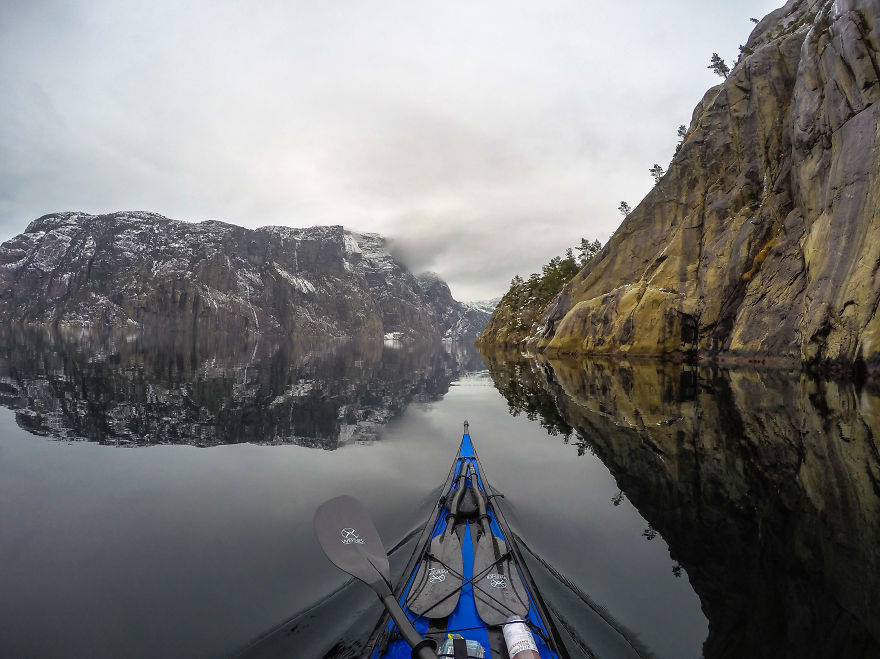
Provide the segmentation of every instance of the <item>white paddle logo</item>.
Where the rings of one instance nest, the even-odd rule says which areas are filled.
[[[353,544],[364,544],[364,540],[360,538],[356,530],[352,528],[344,528],[339,532],[342,538],[341,542],[346,545]]]
[[[430,568],[429,573],[429,583],[437,583],[445,581],[448,574],[448,570],[441,568]]]
[[[507,589],[506,579],[503,574],[497,574],[493,573],[488,575],[486,577],[492,587],[498,589]]]

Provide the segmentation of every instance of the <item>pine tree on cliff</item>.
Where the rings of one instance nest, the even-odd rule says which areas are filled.
[[[582,238],[579,246],[576,248],[579,253],[578,258],[578,266],[583,267],[589,259],[593,257],[601,248],[601,244],[597,239],[591,242],[584,238]],[[627,206],[627,215],[629,211],[628,204]],[[624,206],[627,202],[621,202]]]
[[[730,70],[724,61],[717,53],[713,53],[708,68],[721,77],[727,78]]]
[[[649,171],[653,177],[656,185],[658,184],[665,173],[665,169],[658,164],[656,162]]]
[[[559,292],[566,283],[572,280],[591,258],[601,250],[602,245],[597,238],[592,241],[582,238],[578,247],[566,249],[564,255],[555,257],[542,267],[541,273],[533,273],[526,279],[518,275],[514,276],[510,283],[510,288],[497,306],[486,332],[497,332],[504,342],[517,343],[536,327],[546,306]],[[487,335],[485,331],[480,340],[485,341]],[[490,329],[495,322],[494,330]]]

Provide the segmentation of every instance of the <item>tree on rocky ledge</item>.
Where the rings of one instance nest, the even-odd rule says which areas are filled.
[[[649,170],[654,179],[655,185],[659,183],[665,172],[664,168],[659,165],[660,164],[655,163]]]
[[[507,340],[515,336],[514,343],[522,338],[535,328],[546,306],[559,292],[566,283],[572,280],[591,258],[599,252],[602,246],[599,240],[582,238],[578,247],[565,249],[564,255],[556,256],[543,266],[540,273],[532,273],[527,279],[517,275],[512,278],[509,289],[497,306],[494,315],[496,325]]]
[[[713,53],[708,68],[718,75],[726,79],[730,73],[730,69],[725,62],[717,53]]]
[[[632,209],[629,204],[625,201],[621,201],[618,207],[618,211],[625,217],[626,217],[630,214]],[[582,239],[582,246],[585,241],[586,240]]]
[[[687,137],[688,131],[687,127],[684,125],[680,125],[677,130],[677,133],[679,140],[676,145],[675,151],[677,154]]]
[[[591,242],[584,238],[582,238],[579,246],[576,248],[579,253],[578,258],[578,265],[582,268],[588,260],[598,253],[602,246],[598,239],[594,240]],[[620,203],[627,206],[627,215],[629,212],[629,208],[625,201]]]
[[[568,248],[564,257],[558,256],[551,259],[549,263],[543,266],[542,273],[539,278],[541,288],[547,291],[554,291],[553,295],[561,289],[563,285],[571,279],[580,269],[573,255],[572,249]]]

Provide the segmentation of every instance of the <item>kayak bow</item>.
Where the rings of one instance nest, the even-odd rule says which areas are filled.
[[[484,471],[475,450],[465,420],[462,441],[438,501],[419,540],[394,594],[405,616],[402,630],[390,609],[383,614],[367,643],[363,655],[372,659],[408,659],[412,653],[408,626],[441,649],[446,640],[455,636],[464,637],[455,643],[458,653],[439,656],[482,656],[488,659],[509,659],[502,632],[505,621],[512,616],[520,616],[532,631],[540,658],[545,659],[563,657],[565,653],[557,631],[526,567],[514,537],[494,501],[496,495],[486,481]],[[476,642],[485,654],[479,655]],[[467,646],[467,655],[461,654]]]

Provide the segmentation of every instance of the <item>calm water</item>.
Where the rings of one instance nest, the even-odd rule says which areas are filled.
[[[797,373],[703,368],[652,363],[551,362],[510,355],[481,356],[463,347],[296,345],[216,341],[91,343],[37,335],[9,335],[0,344],[0,626],[2,656],[356,656],[379,611],[374,595],[329,564],[312,536],[312,513],[322,501],[345,492],[364,501],[400,569],[454,456],[465,418],[492,483],[504,493],[509,521],[533,555],[531,566],[574,656],[738,657],[743,656],[878,656],[880,646],[880,397],[872,388],[812,380]]]

